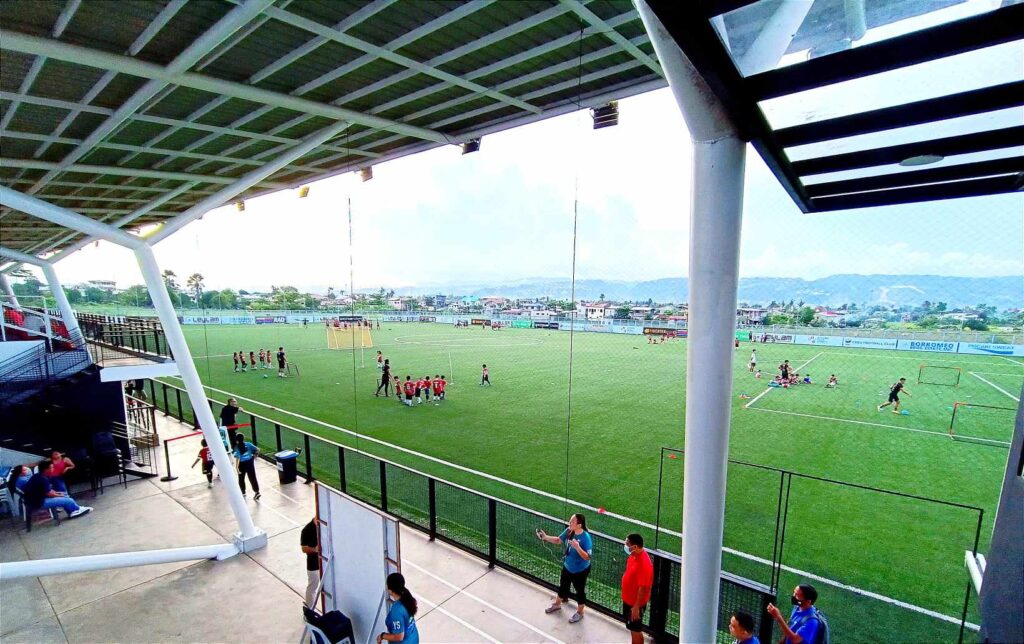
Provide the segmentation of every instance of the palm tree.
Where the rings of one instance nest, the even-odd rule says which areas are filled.
[[[187,278],[187,287],[191,292],[198,306],[201,306],[201,302],[203,290],[203,283],[204,277],[198,273],[194,273]]]
[[[178,290],[178,286],[176,282],[176,275],[173,270],[165,269],[162,273],[163,280],[169,293],[173,294]]]

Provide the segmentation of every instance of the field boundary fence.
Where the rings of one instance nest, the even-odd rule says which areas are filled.
[[[770,550],[770,557],[762,557],[770,566],[770,578],[765,584],[773,595],[778,594],[783,574],[788,571],[785,562],[787,528],[791,529],[792,517],[798,511],[802,518],[808,515],[800,494],[794,491],[794,483],[804,481],[837,489],[854,490],[884,497],[896,498],[926,509],[920,513],[925,516],[931,514],[927,508],[951,508],[966,514],[965,529],[972,533],[971,554],[978,555],[984,517],[984,508],[875,487],[800,473],[780,468],[729,459],[729,471],[732,476],[736,470],[765,473],[769,478],[761,482],[765,496],[760,499],[763,511],[755,520],[770,522],[764,532],[771,542],[771,547],[760,549],[766,554]],[[678,547],[679,533],[662,527],[662,512],[666,459],[682,462],[685,449],[662,447],[660,456],[656,519],[655,524],[655,548],[663,547],[666,539],[673,539],[673,546]],[[966,594],[959,619],[959,642],[963,641],[967,623],[970,595],[970,583],[968,579]],[[728,519],[725,533],[729,533]],[[900,535],[892,535],[891,538],[898,539]]]
[[[500,568],[551,590],[556,590],[561,569],[561,553],[555,546],[541,542],[534,536],[537,528],[556,535],[565,528],[565,520],[439,478],[246,411],[252,440],[269,460],[282,449],[302,448],[297,472],[307,483],[317,479],[395,516],[407,526],[486,561],[491,568]],[[681,557],[672,553],[649,548],[655,574],[650,603],[644,622],[645,630],[659,641],[678,642]],[[721,576],[718,623],[719,641],[729,641],[728,626],[731,614],[738,609],[755,616],[756,633],[763,642],[774,641],[774,623],[765,611],[768,604],[777,600],[767,585],[725,572]],[[588,583],[588,607],[621,620],[619,583],[626,564],[622,546],[625,534],[616,537],[593,530],[595,564]],[[198,421],[184,388],[150,379],[148,385],[151,403],[164,414],[198,429]],[[208,398],[215,417],[221,402]]]

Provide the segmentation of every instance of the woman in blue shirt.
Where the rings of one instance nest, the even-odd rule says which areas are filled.
[[[536,536],[543,541],[562,545],[564,549],[563,566],[561,573],[558,592],[552,604],[544,610],[547,614],[561,610],[562,603],[568,601],[570,585],[576,590],[577,610],[569,619],[569,623],[578,623],[583,617],[586,599],[585,586],[590,570],[593,544],[591,536],[587,530],[585,516],[576,512],[569,518],[568,528],[557,537],[548,535],[542,530],[537,530]]]
[[[418,609],[417,602],[406,587],[404,576],[399,573],[391,573],[385,581],[389,596],[393,602],[386,619],[388,632],[379,634],[376,640],[378,644],[382,642],[403,642],[407,644],[419,644],[419,635],[414,617]]]
[[[245,479],[247,475],[255,493],[254,500],[259,500],[261,496],[258,481],[256,477],[255,466],[255,457],[259,453],[259,449],[253,444],[246,441],[242,432],[235,435],[236,440],[233,452],[237,460],[238,483],[244,497],[246,493],[246,488]]]

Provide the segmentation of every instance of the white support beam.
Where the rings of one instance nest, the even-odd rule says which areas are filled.
[[[81,334],[75,315],[51,262],[16,250],[0,246],[0,255],[17,262],[35,265],[42,269],[52,296],[53,296],[61,313],[63,323],[69,332],[76,336]]]
[[[9,300],[12,305],[17,308],[20,308],[20,304],[6,273],[0,273],[0,290]],[[4,327],[2,323],[0,323],[0,327]]]
[[[734,331],[739,271],[739,256],[746,144],[738,135],[725,110],[691,62],[685,56],[644,0],[634,0],[694,143],[690,214],[689,267],[690,334],[688,339],[683,487],[682,558],[679,641],[684,642],[712,642],[717,634],[730,422]]]
[[[142,78],[165,80],[166,82],[216,94],[226,94],[244,100],[317,115],[330,119],[348,121],[374,128],[392,131],[414,137],[449,144],[448,138],[439,132],[334,106],[258,88],[233,81],[228,81],[190,72],[175,74],[168,71],[165,67],[119,55],[8,30],[0,28],[0,40],[4,49],[30,54],[46,53],[50,58],[101,69],[110,69]]]
[[[519,99],[495,91],[485,86],[461,78],[453,74],[432,68],[424,64],[381,47],[333,30],[327,26],[286,11],[271,7],[263,13],[287,24],[322,36],[396,64],[410,68],[450,83],[528,112],[539,113],[539,108]]]
[[[788,49],[814,2],[779,2],[770,16],[761,24],[756,36],[738,60],[736,66],[744,75],[750,75],[776,68],[779,62]]]
[[[4,186],[0,186],[0,204],[29,215],[133,249],[146,244],[143,240],[124,231],[112,227],[85,216],[42,200],[30,195],[13,190]]]
[[[47,170],[56,169],[62,171],[88,174],[151,178],[195,182],[225,184],[233,183],[233,178],[211,175],[201,175],[178,172],[161,171],[127,168],[115,166],[103,166],[84,164],[75,164],[65,167],[58,163],[5,157],[0,159],[0,166]],[[273,187],[283,187],[284,184],[269,183]]]
[[[343,122],[336,122],[306,137],[303,141],[286,152],[273,161],[244,175],[224,188],[203,199],[187,210],[168,222],[155,234],[150,239],[150,244],[156,244],[200,216],[212,209],[222,205],[234,197],[260,182],[283,167],[321,145],[343,131],[350,124]]]
[[[612,27],[609,23],[601,18],[578,0],[560,0],[589,25],[618,46],[652,71],[660,76],[664,75],[660,64],[640,49]],[[809,1],[804,4],[811,4]]]
[[[213,26],[196,39],[165,68],[166,77],[153,78],[136,91],[132,96],[122,103],[106,121],[90,132],[85,141],[70,152],[60,161],[59,168],[49,171],[27,190],[29,194],[35,193],[64,169],[88,153],[94,145],[112,133],[123,124],[126,119],[166,86],[172,82],[175,76],[189,69],[214,47],[268,7],[274,0],[246,0],[241,5],[234,8]],[[3,46],[7,48],[9,44],[6,37],[2,37]]]
[[[236,544],[218,544],[214,545],[167,549],[44,559],[0,563],[0,582],[28,577],[37,577],[129,567],[209,559],[223,560],[238,554],[240,550]]]

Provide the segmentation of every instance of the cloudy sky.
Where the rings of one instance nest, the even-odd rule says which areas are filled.
[[[574,229],[577,278],[636,280],[684,276],[687,270],[688,208],[691,186],[691,145],[681,117],[667,89],[620,101],[620,125],[594,132],[588,112],[572,114],[484,138],[480,153],[462,156],[457,147],[447,147],[376,166],[373,180],[362,184],[353,174],[313,183],[305,200],[291,190],[248,201],[244,213],[230,206],[210,212],[156,247],[160,264],[181,275],[202,272],[208,288],[268,289],[270,285],[349,288],[350,260],[356,289],[489,281],[495,284],[537,276],[565,277],[573,273]],[[1024,194],[806,215],[801,214],[752,148],[748,148],[741,261],[741,275],[815,278],[838,273],[936,274],[979,277],[1024,274]],[[924,64],[866,85],[856,80],[836,87],[838,94],[809,93],[764,104],[767,116],[775,125],[821,117],[823,112],[850,111],[950,93],[1024,74],[1020,43],[977,58],[973,54],[945,62],[941,76]],[[122,287],[142,280],[129,252],[101,242],[56,265],[65,283],[114,278]],[[941,135],[1014,124],[1024,119],[1019,110],[947,121]],[[850,141],[852,146],[873,147],[913,139],[914,127]],[[793,158],[822,153],[819,149],[794,149]],[[349,199],[351,203],[353,251],[349,245]]]

